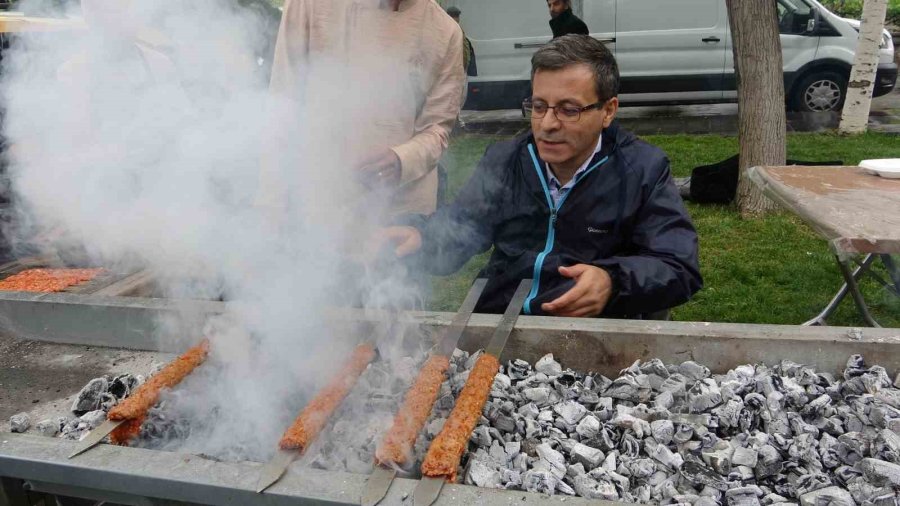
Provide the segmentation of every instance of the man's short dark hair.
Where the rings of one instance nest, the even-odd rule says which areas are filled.
[[[559,70],[572,65],[581,64],[588,65],[594,72],[597,96],[600,100],[604,101],[617,96],[619,89],[619,72],[616,60],[605,44],[587,35],[571,34],[556,38],[536,51],[532,58],[532,79],[538,70]]]
[[[461,14],[461,10],[457,7],[455,6],[451,6],[446,9],[447,14],[453,18],[459,18]]]

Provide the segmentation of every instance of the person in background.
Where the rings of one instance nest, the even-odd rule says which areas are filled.
[[[466,35],[464,29],[463,30],[464,51],[463,53],[464,63],[463,63],[467,76],[472,77],[477,75],[477,66],[474,48],[470,40]],[[460,24],[461,11],[458,7],[452,6],[447,8],[447,14],[459,24]]]
[[[665,153],[619,127],[615,119],[618,107],[619,71],[614,57],[603,44],[587,35],[570,35],[555,39],[537,51],[532,58],[533,95],[522,106],[531,119],[531,130],[515,139],[491,145],[455,201],[429,217],[407,217],[405,224],[375,232],[373,240],[379,246],[393,245],[394,254],[433,274],[447,275],[461,268],[473,255],[494,249],[480,276],[489,280],[475,311],[502,314],[522,279],[533,279],[532,289],[524,304],[524,314],[581,317],[661,318],[659,313],[689,300],[703,284],[698,263],[698,237],[673,181]]]
[[[292,197],[286,181],[304,180],[306,185],[341,186],[346,206],[358,205],[358,215],[377,221],[408,212],[431,214],[436,208],[438,178],[436,166],[445,149],[462,103],[462,89],[465,79],[463,64],[463,38],[461,29],[434,0],[286,0],[276,45],[269,91],[279,105],[277,123],[288,125],[274,132],[263,161],[257,203],[258,207],[284,209]],[[316,155],[328,163],[309,163]],[[334,173],[322,175],[316,169]]]
[[[571,7],[571,0],[547,0],[547,4],[550,12],[551,18],[549,22],[553,35],[553,39],[570,34],[582,34],[587,35],[590,33],[588,28],[585,23],[572,12]]]

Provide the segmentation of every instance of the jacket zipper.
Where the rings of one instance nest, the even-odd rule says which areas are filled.
[[[560,200],[558,204],[554,203],[533,146],[529,144],[528,149],[543,190],[551,214],[548,223],[548,231],[544,249],[536,258],[533,270],[533,284],[528,296],[525,301],[523,308],[525,315],[532,315],[531,304],[539,292],[540,284],[540,276],[545,258],[553,250],[555,239],[555,226],[559,211],[569,195],[581,180],[594,170],[605,163],[610,157],[606,156],[578,176],[569,190]]]

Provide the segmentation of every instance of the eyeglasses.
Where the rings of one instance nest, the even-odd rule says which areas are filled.
[[[526,99],[522,105],[522,110],[524,118],[543,118],[547,113],[549,109],[553,109],[555,117],[562,122],[578,122],[582,113],[590,110],[601,109],[607,101],[605,100],[587,106],[581,107],[569,104],[551,106],[542,101],[538,101],[534,102],[530,99]]]

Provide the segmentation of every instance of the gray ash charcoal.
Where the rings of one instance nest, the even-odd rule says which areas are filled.
[[[89,411],[95,410],[99,408],[102,401],[102,395],[108,392],[109,382],[106,377],[99,377],[88,382],[77,395],[71,409],[75,414],[81,415]]]
[[[503,482],[501,473],[491,466],[487,465],[476,459],[470,459],[464,482],[470,485],[474,485],[487,488],[503,488]]]
[[[599,466],[603,461],[605,456],[601,450],[580,443],[576,443],[569,452],[573,462],[582,464],[587,471],[589,471]]]
[[[60,433],[63,427],[68,423],[68,419],[64,417],[58,417],[56,418],[51,418],[42,420],[35,425],[35,430],[40,434],[47,437],[53,437]]]
[[[31,426],[31,421],[28,413],[21,413],[15,414],[10,417],[9,422],[10,432],[15,433],[23,433],[27,431]]]
[[[562,368],[560,364],[554,360],[553,353],[544,356],[536,363],[534,368],[537,372],[542,373],[550,377],[556,376],[562,373]]]
[[[84,414],[80,418],[81,421],[86,424],[87,429],[90,430],[94,429],[106,420],[106,412],[102,410],[95,410]]]

